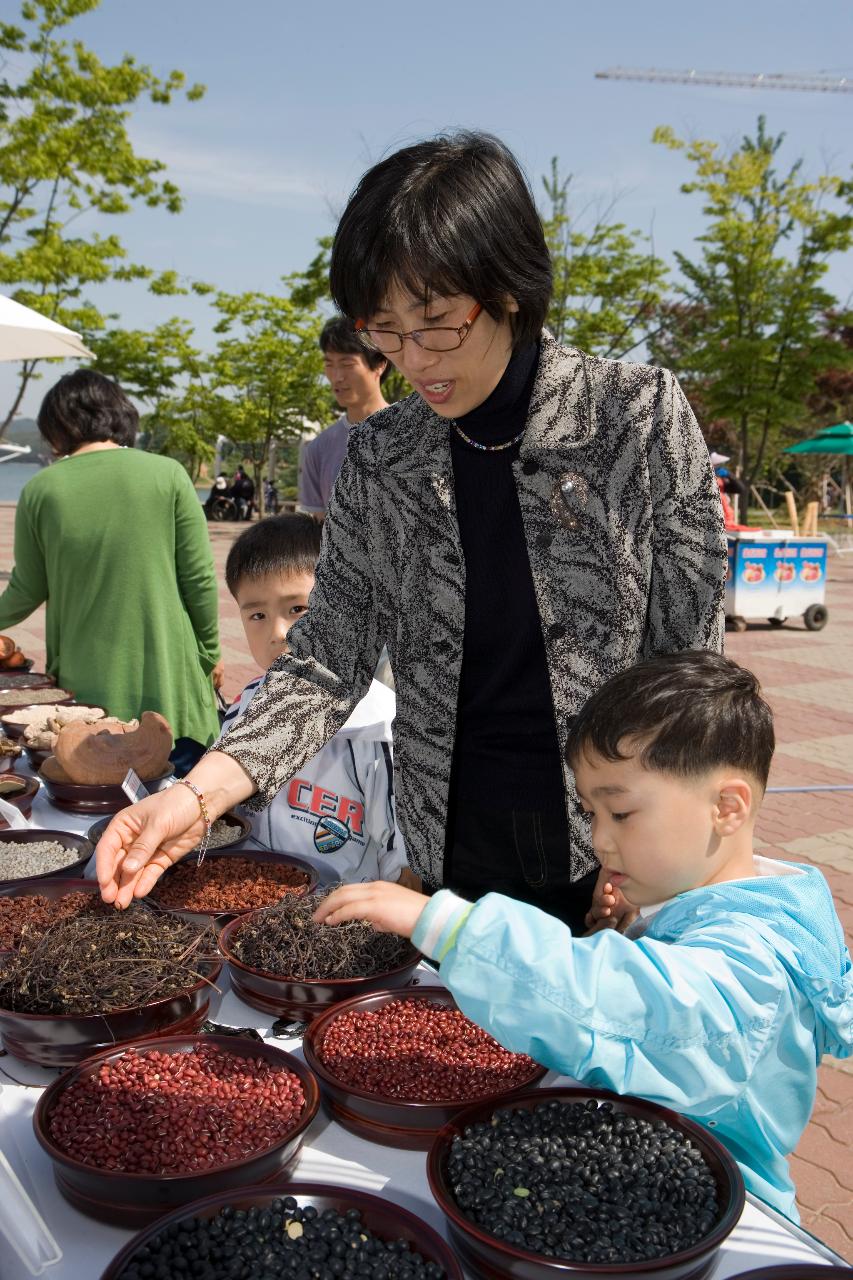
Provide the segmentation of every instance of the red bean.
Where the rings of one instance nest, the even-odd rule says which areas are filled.
[[[255,862],[247,858],[230,856],[209,859],[200,866],[191,861],[175,867],[160,882],[152,896],[164,907],[203,913],[230,912],[241,913],[268,906],[289,895],[302,895],[310,882],[306,872],[290,865]]]
[[[351,1011],[333,1018],[318,1048],[319,1058],[340,1081],[360,1089],[400,1099],[423,1101],[466,1101],[516,1088],[533,1074],[537,1065],[526,1055],[510,1053],[459,1011],[434,1001],[403,998],[391,1001],[374,1012]]]
[[[297,1075],[260,1058],[247,1058],[203,1044],[185,1053],[139,1052],[133,1049],[63,1091],[48,1119],[49,1132],[60,1149],[87,1164],[130,1172],[177,1174],[206,1169],[265,1150],[282,1139],[295,1126],[306,1100]]]

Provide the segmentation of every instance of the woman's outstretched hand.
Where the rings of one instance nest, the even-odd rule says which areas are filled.
[[[123,909],[129,906],[134,897],[145,897],[165,870],[200,843],[205,829],[197,799],[185,786],[174,786],[163,792],[149,796],[115,815],[98,844],[96,854],[97,876],[103,900]]]
[[[103,900],[123,909],[136,897],[146,896],[164,871],[198,845],[206,831],[199,800],[189,787],[176,784],[167,790],[151,796],[119,812],[113,819],[98,844],[96,854],[97,876]],[[203,794],[211,822],[235,804],[248,798],[256,788],[254,782],[236,761],[222,752],[210,751],[188,776]]]
[[[336,890],[323,900],[313,917],[316,922],[334,925],[353,920],[367,920],[379,931],[396,933],[410,939],[422,911],[429,901],[428,896],[404,887],[398,883],[377,881],[347,885]]]

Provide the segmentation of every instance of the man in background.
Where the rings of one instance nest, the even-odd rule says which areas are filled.
[[[301,453],[297,509],[323,520],[332,490],[346,453],[349,428],[387,406],[380,386],[390,367],[384,355],[364,347],[347,318],[337,316],[328,321],[321,332],[319,344],[323,353],[324,371],[338,404],[344,411],[335,423],[304,445]]]

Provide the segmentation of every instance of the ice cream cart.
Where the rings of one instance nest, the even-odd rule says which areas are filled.
[[[828,611],[824,602],[827,564],[827,540],[823,535],[797,536],[787,531],[749,531],[728,533],[728,563],[725,602],[726,620],[738,631],[745,629],[749,618],[766,618],[773,626],[781,626],[788,617],[801,613],[807,630],[821,630],[827,622]]]

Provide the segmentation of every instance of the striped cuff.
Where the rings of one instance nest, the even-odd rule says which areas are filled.
[[[473,908],[472,904],[454,894],[449,890],[441,890],[434,894],[420,916],[412,936],[412,942],[422,954],[441,963],[455,942],[459,932]]]

